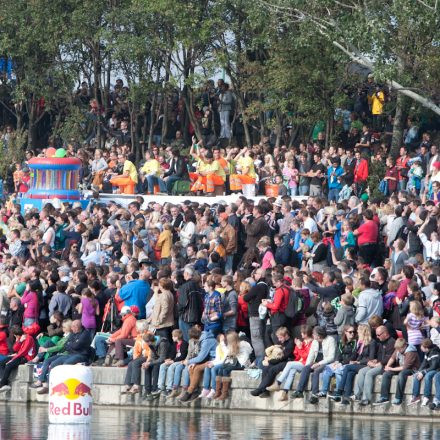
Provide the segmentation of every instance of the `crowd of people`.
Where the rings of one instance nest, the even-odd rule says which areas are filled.
[[[397,388],[392,404],[402,405],[407,378],[412,377],[413,393],[405,403],[440,408],[440,259],[439,223],[440,156],[426,133],[418,143],[408,130],[397,159],[391,156],[389,147],[376,134],[385,128],[381,110],[386,95],[376,86],[369,100],[371,117],[349,113],[345,141],[338,147],[326,146],[318,126],[316,139],[293,146],[274,146],[267,137],[251,148],[209,143],[213,138],[194,140],[186,154],[179,129],[170,145],[156,141],[138,168],[131,152],[127,121],[114,119],[116,141],[93,151],[68,145],[66,154],[82,159],[81,182],[89,182],[96,191],[137,194],[126,208],[114,202],[101,203],[98,197],[85,210],[78,204],[45,205],[41,212],[21,210],[19,194],[24,193],[31,177],[26,163],[36,154],[43,156],[47,153],[28,151],[24,162],[16,164],[10,196],[0,209],[0,392],[11,390],[10,375],[20,364],[35,364],[36,379],[32,386],[41,394],[47,393],[49,373],[56,365],[81,363],[127,369],[122,394],[141,394],[149,401],[162,395],[186,403],[198,398],[224,400],[229,398],[232,370],[259,370],[260,383],[251,395],[262,399],[279,390],[276,399],[303,398],[311,378],[310,404],[327,397],[344,405],[357,400],[362,405],[389,403],[392,376],[397,376]],[[172,193],[180,182],[189,182],[189,192],[200,194],[237,193],[236,202],[227,204],[218,198],[172,204],[164,197],[145,203],[143,194]],[[371,197],[372,188],[368,188],[369,165],[386,160],[386,170],[380,182],[381,197]],[[221,139],[230,138],[230,109],[219,107]],[[376,376],[382,376],[380,396],[374,402],[373,389]],[[252,193],[268,194],[257,202]]]

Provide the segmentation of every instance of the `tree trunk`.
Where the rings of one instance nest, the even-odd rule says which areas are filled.
[[[282,124],[283,120],[282,119],[282,115],[280,111],[278,110],[275,111],[276,117],[276,129],[275,127],[276,136],[275,147],[277,148],[281,147],[280,146],[282,135]]]
[[[394,156],[398,156],[399,149],[402,145],[404,126],[405,121],[406,117],[405,104],[405,97],[402,93],[398,92],[396,99],[396,110],[394,119],[393,132],[391,146],[391,154]]]

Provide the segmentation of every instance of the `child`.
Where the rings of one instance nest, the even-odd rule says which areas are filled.
[[[423,177],[423,170],[421,166],[421,162],[419,158],[416,158],[412,164],[408,172],[408,179],[407,190],[416,194],[419,194],[421,186],[421,181]]]
[[[424,309],[420,302],[416,300],[412,300],[414,301],[410,301],[409,308],[409,312],[404,321],[404,326],[405,324],[407,329],[408,335],[408,343],[416,348],[419,354],[419,357],[422,358],[423,354],[420,347],[423,339],[423,335],[421,329],[425,322]]]
[[[339,338],[341,338],[343,334],[343,330],[346,325],[350,326],[354,325],[355,312],[353,307],[354,301],[354,297],[350,294],[345,293],[341,297],[341,306],[338,310],[334,319],[334,323],[337,327]]]
[[[21,168],[21,164],[18,162],[16,163],[15,164],[15,170],[13,173],[13,179],[15,192],[19,192],[19,185],[20,185],[23,174],[23,172]]]
[[[337,342],[338,330],[336,325],[334,321],[336,316],[336,312],[330,302],[325,301],[320,303],[320,305],[317,310],[318,320],[318,324],[320,327],[324,327],[327,333],[327,336],[331,336],[335,339],[335,343]]]
[[[384,316],[386,319],[390,319],[393,311],[393,306],[395,302],[396,295],[399,284],[396,280],[390,280],[388,283],[388,291],[386,295],[384,296],[383,300],[384,312]]]
[[[202,250],[197,252],[196,257],[196,261],[194,265],[194,269],[200,274],[204,274],[207,272],[208,268],[208,261],[206,253],[206,251]]]
[[[172,393],[174,377],[176,368],[186,357],[188,353],[188,342],[183,340],[183,331],[176,329],[172,331],[173,350],[174,358],[166,359],[162,365],[160,366],[158,382],[158,391],[151,393],[155,396],[158,396],[162,391],[166,396]]]
[[[432,384],[434,376],[438,373],[440,366],[440,349],[429,339],[423,339],[421,346],[421,350],[424,355],[423,360],[418,371],[414,374],[413,381],[412,397],[409,404],[414,404],[420,401],[420,389],[422,380],[424,380],[424,390],[422,402],[422,406],[426,406],[431,396]]]
[[[294,160],[288,160],[285,166],[282,171],[284,181],[288,189],[291,196],[296,196],[297,194],[298,188],[299,174],[298,170],[294,166]]]
[[[175,398],[179,396],[179,388],[182,381],[182,391],[180,395],[184,394],[188,388],[190,383],[190,378],[188,369],[183,362],[178,362],[175,368],[173,381],[172,390],[170,394],[168,394],[167,398]],[[201,332],[199,326],[194,326],[189,329],[188,337],[189,335],[188,350],[187,355],[185,359],[185,362],[196,357],[200,350],[200,342]]]

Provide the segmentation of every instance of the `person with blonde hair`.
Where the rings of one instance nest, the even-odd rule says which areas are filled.
[[[349,365],[345,367],[338,387],[333,393],[328,395],[330,399],[341,403],[347,406],[350,402],[349,399],[353,391],[354,379],[358,372],[368,364],[368,362],[375,358],[377,345],[375,340],[372,338],[371,329],[368,324],[360,324],[357,329],[358,337],[356,348],[356,355]]]

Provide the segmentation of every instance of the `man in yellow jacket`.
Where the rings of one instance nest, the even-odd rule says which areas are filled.
[[[192,192],[201,191],[207,193],[213,193],[216,186],[224,185],[226,179],[226,175],[221,165],[215,160],[211,151],[204,153],[204,157],[198,156],[197,173],[190,173],[190,178],[193,183],[191,190]]]
[[[160,192],[166,192],[166,187],[162,188],[161,187],[162,182],[159,178],[161,169],[160,164],[154,157],[152,153],[148,149],[145,153],[145,157],[146,161],[140,170],[142,185],[142,192],[149,194],[154,194],[154,187],[159,186]]]

